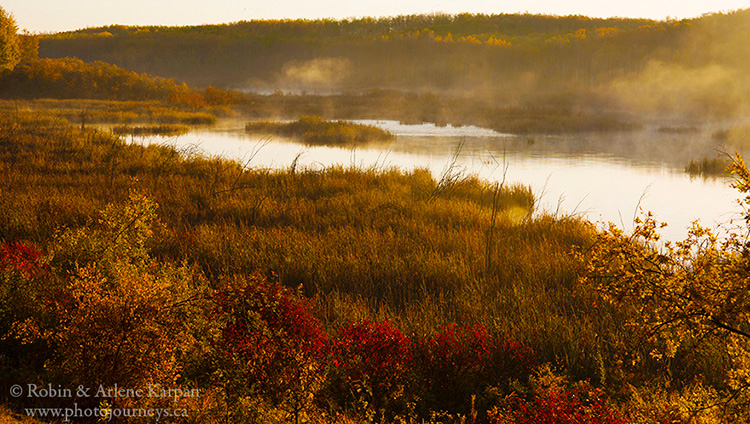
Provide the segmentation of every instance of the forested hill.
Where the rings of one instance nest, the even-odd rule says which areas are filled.
[[[246,21],[220,25],[210,25],[175,27],[154,26],[142,27],[115,25],[107,27],[91,28],[57,34],[49,38],[61,38],[101,34],[105,31],[117,36],[148,32],[152,33],[213,34],[232,38],[245,36],[252,37],[265,37],[270,40],[295,39],[336,39],[341,38],[354,39],[378,38],[385,34],[393,36],[407,36],[417,31],[428,29],[444,36],[450,33],[456,36],[500,35],[506,37],[551,36],[574,32],[582,28],[591,31],[604,27],[615,27],[621,30],[633,30],[641,26],[656,23],[652,20],[613,18],[607,19],[591,18],[583,16],[521,15],[503,14],[499,15],[467,14],[452,15],[442,14],[431,14],[388,17],[335,20],[331,19],[309,20],[268,20]]]
[[[580,16],[500,15],[418,15],[377,19],[252,21],[221,25],[181,27],[137,27],[113,26],[47,35],[40,40],[40,57],[54,58],[72,56],[88,61],[101,60],[136,71],[181,80],[193,85],[262,90],[353,91],[381,88],[479,93],[506,98],[531,94],[603,92],[607,99],[617,98],[622,104],[635,101],[638,108],[663,107],[665,101],[678,108],[699,98],[703,113],[723,114],[737,110],[750,86],[750,48],[750,10],[744,10],[681,21],[658,21],[631,19],[594,19]]]
[[[41,57],[75,56],[87,61],[101,60],[135,70],[178,79],[194,84],[239,86],[265,83],[269,86],[285,85],[314,89],[332,85],[329,77],[337,76],[335,83],[349,87],[386,86],[451,86],[459,84],[470,73],[482,72],[477,77],[486,78],[488,70],[511,60],[516,63],[531,56],[541,56],[540,47],[559,51],[558,44],[586,38],[602,38],[619,32],[629,33],[659,24],[648,20],[600,19],[530,15],[418,15],[378,19],[253,21],[222,25],[183,27],[138,27],[112,26],[51,35],[43,38],[40,47]]]

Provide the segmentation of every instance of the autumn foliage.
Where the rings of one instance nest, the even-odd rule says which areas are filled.
[[[299,353],[317,361],[322,359],[326,337],[319,320],[314,315],[311,303],[288,288],[266,281],[262,276],[254,275],[247,280],[230,288],[217,291],[214,295],[218,311],[227,315],[227,322],[223,330],[219,345],[226,354],[240,357],[254,364],[253,374],[259,380],[268,379],[284,356]]]
[[[286,410],[298,421],[300,414],[310,409],[313,396],[319,390],[324,378],[323,356],[325,352],[326,335],[319,320],[314,314],[313,303],[291,290],[256,274],[229,284],[227,288],[217,290],[213,296],[217,316],[224,319],[221,335],[214,345],[223,378],[228,379],[225,391],[227,405],[234,415],[242,415],[238,404],[244,397],[259,396]]]
[[[472,396],[481,394],[487,387],[506,384],[512,379],[525,379],[530,374],[533,363],[533,355],[530,349],[517,342],[506,340],[493,336],[486,327],[479,325],[461,327],[455,324],[446,327],[440,332],[422,341],[419,345],[415,366],[419,368],[425,389],[425,398],[433,407],[455,412],[468,412]]]
[[[596,389],[584,384],[580,387],[564,390],[543,390],[536,393],[529,399],[516,398],[516,404],[512,411],[503,413],[496,410],[490,413],[490,424],[624,424],[628,422],[626,418],[609,404],[607,400],[603,398],[601,390]]]
[[[18,272],[27,276],[39,269],[39,261],[41,254],[34,245],[28,243],[18,242],[6,243],[0,247],[0,269],[9,269]]]
[[[432,320],[420,334],[395,312],[373,319],[351,320],[345,305],[322,304],[302,296],[302,290],[335,293],[334,283],[371,278],[361,289],[384,304],[409,303],[425,292],[411,286],[417,275],[430,291],[439,291],[447,273],[458,279],[465,278],[452,251],[429,253],[411,253],[412,234],[406,234],[399,248],[415,261],[406,263],[378,252],[376,266],[353,269],[348,262],[343,266],[314,255],[339,253],[344,245],[358,256],[358,247],[379,246],[375,232],[349,230],[338,221],[339,210],[356,217],[364,206],[370,214],[372,202],[327,204],[335,214],[307,212],[308,195],[327,201],[352,191],[397,202],[442,216],[443,225],[475,225],[476,215],[465,210],[481,211],[486,198],[480,181],[473,179],[436,200],[424,200],[437,184],[426,172],[377,174],[353,170],[267,174],[242,171],[228,162],[198,158],[184,159],[167,147],[126,145],[109,133],[26,120],[13,120],[5,133],[8,141],[1,144],[4,205],[27,203],[28,189],[15,183],[41,174],[56,189],[39,193],[28,214],[19,215],[13,207],[3,208],[2,233],[10,241],[0,246],[0,381],[4,386],[39,380],[62,385],[126,385],[135,389],[149,384],[199,388],[204,395],[190,410],[203,422],[311,422],[315,419],[336,423],[342,416],[374,421],[427,420],[435,410],[462,417],[471,410],[473,396],[482,421],[496,400],[524,384],[537,356],[511,336],[501,336],[498,325],[452,325]],[[274,224],[298,219],[335,242],[335,248],[303,246],[299,239],[318,240],[300,230],[292,238]],[[376,228],[391,226],[384,234],[402,233],[403,219],[384,214],[367,219]],[[274,207],[260,208],[255,219],[245,214],[243,230],[232,229],[240,210],[246,212],[265,195],[271,196]],[[508,205],[528,205],[528,191],[510,188]],[[91,190],[83,192],[58,176],[72,174]],[[239,180],[242,188],[232,194],[209,195]],[[288,264],[257,261],[252,255],[277,255]],[[423,234],[437,242],[444,230],[431,227]],[[257,237],[265,227],[269,238],[238,241],[237,236]],[[421,215],[408,227],[421,235]],[[470,224],[458,219],[464,214],[473,217]],[[389,284],[403,291],[382,292]],[[320,267],[321,272],[308,272],[306,267]],[[331,239],[335,227],[342,238]],[[218,221],[229,234],[212,225]],[[268,195],[260,187],[275,187]],[[243,202],[229,207],[228,200]],[[276,278],[274,268],[285,272]]]
[[[127,145],[108,133],[27,118],[6,124],[0,145],[2,191],[0,261],[0,384],[6,387],[35,380],[68,386],[117,383],[137,388],[153,384],[201,389],[202,397],[190,406],[196,422],[328,422],[559,423],[690,422],[690,416],[719,417],[705,422],[747,422],[748,339],[746,239],[736,236],[722,241],[696,226],[684,243],[653,249],[658,225],[649,217],[638,224],[634,236],[590,229],[573,221],[534,217],[522,222],[498,222],[497,231],[509,236],[497,245],[497,266],[487,270],[482,259],[469,263],[462,254],[481,252],[487,203],[486,187],[473,178],[431,200],[425,200],[438,184],[425,170],[409,173],[336,169],[321,171],[251,171],[220,159],[184,158],[168,147]],[[740,158],[735,158],[736,187],[745,195],[750,192],[750,173]],[[509,208],[524,205],[529,192],[507,188]],[[538,370],[546,366],[559,385],[541,386]],[[29,406],[28,399],[10,400],[13,411]],[[376,299],[383,309],[355,300]],[[557,236],[560,249],[549,248]]]
[[[390,402],[402,396],[407,380],[412,353],[412,342],[388,321],[377,322],[369,320],[365,320],[350,325],[342,330],[338,336],[331,341],[330,349],[334,376],[338,383],[338,387],[345,400],[371,402],[376,409],[384,407]]]
[[[13,70],[0,75],[0,96],[7,98],[40,98],[130,100],[156,100],[196,108],[211,106],[232,104],[241,100],[242,94],[209,87],[203,90],[194,90],[171,79],[161,78],[126,70],[115,65],[97,61],[89,63],[75,58],[62,58],[60,59],[31,59],[21,62]]]

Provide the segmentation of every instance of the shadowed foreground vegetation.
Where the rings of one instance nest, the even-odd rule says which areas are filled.
[[[178,406],[190,413],[174,422],[419,422],[690,422],[692,416],[715,422],[744,417],[742,337],[727,346],[722,327],[714,327],[710,337],[670,337],[667,345],[648,324],[633,326],[642,317],[642,301],[618,302],[616,283],[648,274],[642,264],[670,260],[651,257],[648,248],[618,233],[603,233],[575,218],[534,214],[534,198],[526,186],[491,183],[447,172],[437,181],[429,172],[347,168],[268,170],[155,146],[128,145],[111,133],[70,126],[53,117],[2,114],[0,130],[0,384],[50,383],[67,387],[104,385],[137,388],[152,384],[201,390],[199,398],[162,399],[133,397],[111,400],[116,408]],[[10,398],[6,389],[0,399],[18,411],[31,406],[71,407],[62,399]],[[628,258],[637,258],[641,273],[629,277]],[[80,407],[96,407],[102,399],[79,399]],[[721,318],[726,327],[744,332],[742,324]],[[608,258],[626,246],[628,255]]]
[[[327,121],[318,116],[302,116],[299,120],[287,123],[281,122],[259,121],[247,123],[245,129],[248,132],[274,134],[296,138],[309,145],[357,145],[372,142],[380,142],[392,140],[393,134],[374,126],[342,121]]]

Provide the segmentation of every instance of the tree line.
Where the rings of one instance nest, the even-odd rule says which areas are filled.
[[[747,17],[746,12],[683,21],[655,21],[639,19],[596,19],[580,16],[500,15],[419,15],[348,20],[285,20],[240,22],[231,24],[184,27],[143,27],[111,26],[42,36],[40,55],[51,58],[73,56],[88,61],[100,60],[138,71],[182,80],[192,84],[240,88],[355,89],[378,87],[402,88],[465,89],[490,86],[496,91],[511,90],[525,84],[558,89],[588,87],[644,67],[650,59],[670,60],[684,47],[696,27],[709,28],[711,20],[740,20]],[[316,59],[335,59],[344,65],[332,70]],[[312,74],[326,75],[331,74],[318,84],[306,77]],[[726,28],[713,28],[726,33]]]

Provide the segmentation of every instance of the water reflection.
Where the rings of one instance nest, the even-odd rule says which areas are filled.
[[[253,157],[248,166],[262,168],[287,168],[299,155],[298,166],[317,169],[333,165],[405,169],[428,168],[437,178],[452,158],[458,144],[462,145],[457,164],[463,171],[493,181],[502,180],[506,166],[506,181],[529,185],[540,200],[541,209],[567,214],[579,214],[595,221],[611,221],[629,230],[639,208],[653,212],[657,219],[670,223],[662,232],[666,240],[683,240],[688,226],[697,218],[708,227],[727,226],[733,219],[739,223],[740,211],[735,201],[737,193],[729,187],[727,178],[692,178],[683,172],[687,161],[716,155],[709,133],[667,134],[651,131],[617,134],[591,134],[576,136],[510,136],[475,127],[446,127],[401,125],[392,121],[365,121],[391,130],[398,136],[390,143],[353,149],[321,146],[306,146],[291,140],[275,137],[271,139],[245,133],[240,125],[227,124],[210,130],[198,130],[183,136],[167,138],[155,137],[133,139],[140,143],[168,143],[180,148],[195,146],[205,154],[245,161]]]

